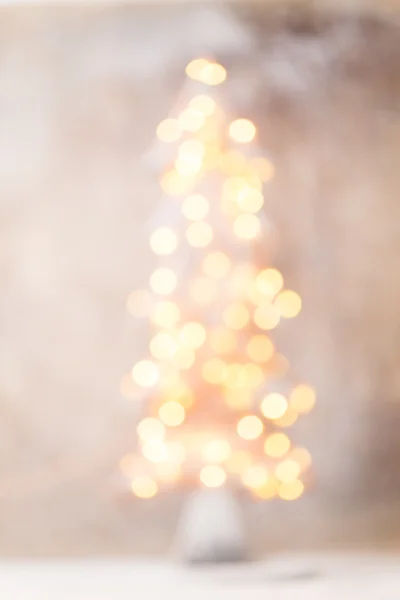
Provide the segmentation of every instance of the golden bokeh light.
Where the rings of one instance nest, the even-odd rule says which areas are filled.
[[[193,132],[197,132],[204,126],[205,122],[205,118],[204,114],[200,111],[196,109],[192,108],[187,108],[179,115],[178,119],[178,123],[181,129],[185,131]]]
[[[210,225],[203,221],[199,221],[193,223],[189,225],[186,232],[186,236],[188,243],[192,246],[196,248],[201,248],[205,247],[210,244],[213,238],[213,231]]]
[[[224,322],[226,326],[234,330],[239,330],[244,328],[248,323],[250,319],[250,315],[248,310],[244,304],[237,303],[229,306],[224,310],[222,317]]]
[[[217,465],[207,465],[201,469],[200,476],[200,481],[207,487],[212,488],[216,488],[221,487],[225,483],[226,479],[226,472],[221,466]]]
[[[252,389],[255,389],[261,385],[264,381],[265,377],[262,368],[258,365],[251,363],[247,363],[244,368],[246,375],[247,382],[247,386]]]
[[[271,393],[264,398],[261,403],[261,411],[264,416],[268,419],[273,420],[281,418],[284,415],[288,408],[288,402],[286,398],[282,394],[276,393]]]
[[[142,447],[142,453],[145,458],[150,462],[158,464],[158,463],[165,462],[168,458],[168,453],[167,448],[163,442],[159,440],[152,440],[144,443]]]
[[[237,337],[233,331],[226,329],[223,328],[211,331],[209,338],[210,344],[212,349],[215,353],[224,355],[227,354],[231,354],[236,349],[237,345]]]
[[[251,160],[250,164],[252,169],[256,172],[258,177],[264,182],[270,181],[274,178],[275,172],[275,168],[271,161],[267,159],[262,157],[258,157]]]
[[[262,434],[264,427],[262,422],[260,418],[255,415],[248,415],[239,420],[237,427],[237,431],[238,435],[244,439],[249,440],[253,440],[258,438]]]
[[[211,384],[216,385],[223,383],[227,375],[228,370],[225,362],[218,358],[211,358],[203,364],[202,373],[203,379],[207,382]]]
[[[151,315],[151,319],[153,323],[161,327],[170,328],[174,328],[179,321],[180,317],[180,311],[178,307],[174,302],[168,301],[162,301],[157,303]]]
[[[169,386],[166,392],[165,397],[166,400],[174,400],[180,403],[186,410],[192,407],[194,403],[195,399],[194,394],[190,387],[182,381],[180,381],[171,386]]]
[[[250,453],[246,451],[242,450],[237,451],[233,452],[226,462],[226,467],[232,474],[242,475],[243,472],[251,466],[252,462],[252,457]]]
[[[279,353],[276,353],[266,365],[266,369],[269,377],[277,379],[284,377],[288,372],[290,368],[290,364],[286,357]]]
[[[245,365],[237,363],[233,363],[228,366],[228,370],[225,384],[227,388],[232,389],[243,388],[247,386],[248,382],[248,377]]]
[[[282,317],[289,319],[294,318],[300,313],[302,306],[302,302],[300,296],[296,292],[289,290],[285,290],[278,294],[275,300],[275,304],[279,311]]]
[[[180,176],[188,178],[193,177],[201,171],[203,162],[201,157],[192,155],[188,155],[184,156],[180,156],[176,159],[174,164],[176,171]]]
[[[270,338],[265,335],[256,335],[251,337],[247,345],[246,350],[249,357],[254,361],[258,363],[264,363],[269,361],[272,357],[274,353],[274,346]]]
[[[163,424],[159,420],[152,417],[147,417],[139,422],[137,428],[137,432],[140,439],[145,442],[148,441],[162,441],[165,436],[165,428]]]
[[[304,491],[304,484],[300,480],[296,480],[291,482],[283,483],[279,486],[279,497],[283,499],[283,500],[292,501],[296,500],[301,497]]]
[[[283,433],[272,433],[266,440],[264,444],[264,452],[269,456],[273,458],[280,458],[289,452],[291,447],[291,443],[288,437]]]
[[[168,485],[172,485],[177,483],[181,477],[182,473],[181,465],[169,462],[164,462],[156,465],[155,469],[158,480],[163,483]]]
[[[153,387],[158,383],[160,375],[159,370],[155,363],[149,360],[142,360],[135,365],[132,370],[132,375],[133,379],[136,383],[142,387],[148,388]]]
[[[186,73],[189,78],[196,80],[200,80],[201,73],[205,66],[206,66],[211,62],[207,59],[203,58],[199,58],[191,61],[186,67]]]
[[[289,406],[289,407],[284,415],[278,419],[274,420],[275,425],[281,428],[286,428],[290,427],[297,421],[298,417],[298,413],[295,411]]]
[[[196,349],[201,347],[204,343],[206,339],[206,332],[204,327],[201,323],[195,322],[189,322],[182,327],[180,334],[180,339],[184,345],[190,348]]]
[[[197,221],[201,221],[208,215],[209,211],[209,203],[207,199],[202,195],[198,194],[194,194],[187,197],[184,201],[182,207],[182,211],[184,215],[188,220]]]
[[[164,142],[171,143],[178,141],[180,137],[182,132],[178,122],[176,119],[169,118],[162,121],[157,128],[156,132],[159,139]]]
[[[191,300],[201,305],[207,305],[212,303],[216,299],[218,292],[218,288],[215,282],[206,277],[197,277],[191,284],[189,289],[189,293]]]
[[[174,355],[178,349],[178,345],[176,340],[173,335],[167,332],[158,332],[153,338],[150,343],[150,352],[155,359],[163,361],[171,359]]]
[[[162,176],[160,184],[162,189],[167,195],[174,196],[179,196],[187,193],[190,191],[192,183],[188,178],[183,177],[178,173],[174,170],[170,170]]]
[[[283,286],[284,282],[283,278],[280,272],[276,269],[272,268],[269,268],[264,270],[259,273],[256,280],[256,284],[260,292],[264,295],[268,297],[272,297],[279,293]]]
[[[196,357],[195,351],[191,348],[187,347],[180,347],[175,353],[172,358],[171,363],[179,369],[185,370],[190,369],[194,365]]]
[[[315,391],[312,387],[302,384],[295,387],[292,391],[289,397],[290,405],[292,409],[301,414],[310,412],[313,409],[316,402],[316,395]]]
[[[152,478],[145,476],[137,477],[132,480],[131,485],[132,492],[139,498],[145,499],[149,499],[155,496],[158,491],[158,487],[156,482]]]
[[[229,175],[236,175],[241,174],[246,172],[247,166],[247,162],[245,156],[239,152],[235,150],[229,150],[223,154],[221,167],[224,172]]]
[[[251,466],[245,470],[242,476],[242,481],[245,486],[251,489],[256,489],[261,488],[266,485],[269,477],[268,471],[264,465],[255,464]]]
[[[299,476],[301,472],[301,468],[299,464],[295,460],[291,459],[286,459],[277,466],[275,470],[275,474],[278,480],[284,483],[289,483],[295,481]]]
[[[138,317],[144,317],[148,315],[151,309],[152,301],[152,297],[151,293],[147,290],[136,290],[129,295],[127,303],[127,309],[133,316]]]
[[[215,86],[220,84],[224,82],[227,76],[226,69],[221,65],[215,62],[210,62],[200,69],[198,77],[195,78],[206,84],[211,86]]]
[[[246,212],[251,213],[256,213],[260,211],[264,204],[264,198],[262,193],[256,189],[249,187],[239,190],[237,197],[237,203],[240,208]]]
[[[169,427],[177,427],[183,423],[185,419],[186,413],[184,407],[179,403],[175,401],[168,401],[161,406],[158,413],[160,418],[163,423]]]
[[[254,322],[261,330],[269,331],[275,329],[279,325],[280,321],[280,314],[278,310],[274,305],[270,304],[265,304],[260,307],[256,308],[254,312]]]
[[[209,116],[213,114],[216,110],[217,106],[214,100],[210,96],[206,95],[198,95],[193,98],[189,103],[189,107],[197,110],[203,113],[204,115]]]
[[[256,134],[256,127],[250,120],[241,118],[234,121],[229,125],[229,135],[233,141],[240,143],[247,143],[251,142],[254,138]]]
[[[265,500],[273,498],[278,495],[278,484],[275,478],[269,477],[266,483],[262,486],[252,490],[254,495],[261,500]]]
[[[186,451],[185,447],[181,442],[177,441],[171,441],[166,444],[167,449],[168,453],[168,458],[172,463],[180,465],[185,461],[186,455]]]
[[[150,286],[153,291],[158,294],[163,295],[168,295],[172,293],[175,289],[177,285],[177,276],[172,269],[161,267],[154,271],[150,278]]]
[[[229,257],[225,254],[219,251],[215,251],[207,255],[204,260],[202,265],[204,273],[210,277],[215,279],[219,279],[223,278],[227,275],[229,271],[231,266],[231,262]]]
[[[231,446],[227,440],[212,440],[205,445],[202,451],[202,456],[205,461],[211,463],[220,463],[224,462],[229,459],[232,453]]]
[[[191,157],[201,159],[205,156],[205,147],[203,143],[198,139],[194,138],[195,139],[188,139],[181,143],[178,149],[178,155],[183,158],[187,157]]]
[[[306,471],[311,466],[312,462],[312,458],[310,453],[305,448],[297,447],[290,452],[289,457],[293,460],[298,463],[302,472]]]
[[[256,238],[259,234],[261,229],[261,225],[259,220],[257,216],[252,214],[242,214],[237,217],[234,222],[234,232],[236,235],[238,237],[245,240],[251,240]]]
[[[239,411],[245,411],[250,409],[252,405],[253,398],[249,391],[241,389],[225,389],[223,393],[224,402],[228,408],[232,410]]]

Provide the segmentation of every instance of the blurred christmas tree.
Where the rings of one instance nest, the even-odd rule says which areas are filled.
[[[269,334],[285,319],[296,317],[302,308],[299,294],[285,288],[283,277],[277,269],[255,260],[255,249],[269,228],[264,209],[264,188],[274,177],[274,167],[270,161],[257,155],[252,143],[256,136],[256,126],[244,117],[230,122],[215,91],[226,80],[226,69],[213,61],[198,58],[189,64],[186,71],[196,90],[192,87],[179,114],[160,123],[156,135],[175,155],[173,166],[161,176],[161,187],[168,200],[167,220],[150,234],[150,246],[161,262],[149,277],[150,290],[133,291],[127,303],[131,314],[149,317],[152,329],[148,355],[134,365],[129,381],[145,393],[145,414],[137,427],[139,453],[122,458],[121,469],[131,480],[132,493],[141,498],[151,498],[164,486],[178,486],[218,488],[230,483],[243,485],[259,498],[280,497],[289,501],[300,497],[304,489],[304,475],[311,463],[308,451],[293,446],[284,429],[291,426],[301,414],[311,410],[315,402],[314,389],[304,384],[289,385],[287,378],[288,362],[276,350]]]

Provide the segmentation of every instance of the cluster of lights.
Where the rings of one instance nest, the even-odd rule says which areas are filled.
[[[275,268],[257,269],[252,263],[236,263],[218,242],[220,216],[227,216],[233,239],[247,247],[260,235],[262,226],[260,216],[265,204],[263,184],[272,180],[275,173],[273,164],[265,158],[247,156],[246,147],[256,138],[257,130],[250,120],[241,117],[226,124],[225,116],[210,93],[202,93],[192,97],[177,117],[164,119],[157,128],[158,139],[177,150],[171,168],[161,178],[161,187],[166,194],[177,198],[184,225],[179,233],[171,227],[159,227],[150,234],[149,245],[154,254],[166,262],[154,270],[149,279],[149,289],[132,293],[128,300],[128,309],[135,317],[148,317],[155,330],[149,344],[149,357],[139,361],[121,383],[121,394],[135,400],[140,389],[151,391],[154,399],[149,414],[138,423],[137,432],[141,454],[125,456],[121,463],[121,471],[130,479],[133,493],[139,498],[152,498],[158,493],[160,484],[174,484],[184,476],[184,464],[196,455],[199,484],[211,488],[222,487],[230,477],[236,478],[258,498],[294,500],[302,495],[304,488],[301,477],[311,464],[310,456],[305,449],[294,448],[284,430],[294,424],[299,416],[312,410],[316,400],[314,389],[304,384],[297,385],[286,395],[263,391],[267,377],[283,377],[288,369],[288,361],[276,352],[269,332],[276,328],[282,319],[292,319],[301,312],[301,296],[285,287],[283,275]],[[179,439],[192,408],[198,403],[201,409],[202,394],[210,393],[232,415],[233,425],[229,435],[219,432],[198,444]],[[189,78],[211,88],[224,82],[227,74],[223,66],[208,59],[195,59],[185,69]],[[190,247],[199,256],[198,269],[191,273],[186,287],[182,288],[171,262],[176,252],[186,251]],[[224,298],[217,325],[207,328],[201,323],[202,312],[219,300]],[[224,180],[216,198],[203,190],[201,183],[211,170]],[[205,390],[197,397],[197,387]],[[186,312],[185,301],[189,300],[190,307]]]

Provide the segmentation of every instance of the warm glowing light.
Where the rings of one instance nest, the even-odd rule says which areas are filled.
[[[312,458],[310,453],[304,448],[299,447],[293,449],[290,454],[290,458],[299,464],[302,472],[306,470],[311,466],[312,462]]]
[[[165,433],[165,428],[163,424],[158,420],[149,416],[138,423],[137,430],[138,435],[142,441],[160,441],[164,439]]]
[[[156,482],[152,479],[148,477],[144,476],[142,477],[138,477],[132,480],[131,487],[133,493],[138,497],[144,499],[149,499],[155,496],[158,491],[158,487]]]
[[[177,441],[169,442],[168,441],[167,445],[168,456],[169,460],[176,464],[181,464],[185,461],[186,455],[186,450],[183,444]]]
[[[156,465],[155,471],[156,469],[157,478],[162,482],[166,484],[170,484],[171,485],[177,483],[181,476],[182,472],[180,465],[168,462],[164,462]]]
[[[265,270],[261,271],[257,277],[256,282],[258,288],[261,293],[269,297],[275,296],[282,288],[284,282],[281,274],[278,270],[273,268],[270,268]]]
[[[175,303],[168,301],[162,301],[157,303],[151,316],[152,322],[160,327],[171,328],[175,327],[178,322],[180,318],[180,312],[178,307]]]
[[[251,142],[254,138],[256,134],[256,128],[252,122],[247,119],[237,119],[230,124],[229,129],[229,136],[235,141],[239,143],[246,143]]]
[[[191,368],[195,362],[196,357],[195,352],[192,348],[184,347],[180,347],[175,353],[171,361],[174,366],[182,370],[186,370]]]
[[[167,295],[172,293],[175,289],[177,285],[177,278],[175,274],[171,269],[162,267],[154,271],[150,279],[150,285],[153,291],[161,295]]]
[[[267,469],[262,465],[256,465],[258,464],[250,466],[243,474],[242,477],[242,481],[245,486],[254,489],[260,488],[264,486],[267,482],[269,477]]]
[[[164,397],[168,400],[174,400],[180,403],[186,410],[192,407],[194,403],[195,398],[192,390],[185,383],[181,381],[172,386],[169,387]]]
[[[202,167],[202,158],[191,155],[185,156],[178,156],[174,164],[177,173],[183,177],[192,177],[199,173]]]
[[[236,349],[237,345],[237,338],[235,334],[231,331],[226,329],[218,329],[210,332],[210,343],[212,350],[218,354],[230,354]]]
[[[235,451],[231,455],[226,462],[226,467],[231,473],[241,475],[245,470],[249,468],[252,463],[252,457],[250,453],[245,451]]]
[[[204,343],[206,339],[206,332],[204,326],[197,322],[189,322],[182,327],[180,334],[180,338],[183,344],[188,347],[196,349],[201,347]]]
[[[296,480],[291,482],[283,483],[279,486],[279,495],[283,500],[292,501],[298,499],[303,494],[304,490],[304,484],[300,480]]]
[[[167,449],[165,445],[162,441],[156,440],[152,440],[144,443],[142,447],[142,453],[145,458],[149,461],[153,463],[158,463],[165,462],[168,458],[168,453]]]
[[[182,112],[178,118],[178,123],[182,130],[192,132],[196,132],[200,130],[203,126],[205,122],[205,118],[204,114],[200,111],[192,108],[187,108]]]
[[[268,376],[272,378],[280,378],[284,377],[287,373],[290,367],[289,361],[282,354],[276,353],[272,358],[266,366],[267,370]]]
[[[245,305],[241,304],[234,304],[229,306],[224,310],[223,315],[223,320],[226,326],[232,329],[237,330],[243,329],[248,323],[250,319],[249,312]]]
[[[193,60],[187,65],[186,70],[186,74],[192,79],[199,80],[202,71],[210,62],[210,61],[204,58],[198,58],[200,59],[195,59]]]
[[[275,173],[275,169],[273,164],[268,159],[260,157],[261,158],[256,158],[252,159],[250,163],[252,168],[257,174],[260,179],[265,182],[271,181],[274,177]]]
[[[180,403],[173,401],[169,401],[162,405],[159,410],[159,417],[164,424],[170,427],[176,427],[182,424],[186,416],[184,407]]]
[[[181,176],[176,170],[171,170],[164,174],[161,180],[161,187],[167,195],[176,196],[182,195],[188,193],[191,187],[191,180]]]
[[[275,478],[269,477],[266,483],[260,487],[253,490],[253,494],[257,497],[263,500],[271,499],[278,495],[278,484]]]
[[[260,329],[268,331],[275,329],[279,325],[280,319],[280,314],[278,310],[274,305],[270,304],[265,304],[254,311],[254,322]]]
[[[224,440],[214,440],[207,443],[203,449],[202,454],[203,459],[207,462],[214,463],[221,463],[227,460],[231,456],[232,452],[231,446],[228,441]]]
[[[223,187],[223,193],[232,198],[236,200],[239,193],[248,190],[249,188],[254,189],[260,191],[262,190],[262,184],[259,179],[253,177],[245,176],[239,176],[235,175],[235,176],[230,177],[224,182]]]
[[[287,459],[278,465],[275,470],[275,474],[278,480],[285,483],[289,483],[295,481],[299,476],[301,472],[300,466],[297,462],[292,459]]]
[[[207,199],[203,196],[199,194],[193,194],[185,199],[182,206],[182,211],[185,217],[190,220],[195,221],[200,221],[208,215],[209,211],[209,203]]]
[[[227,75],[226,70],[223,66],[217,63],[213,62],[206,65],[200,70],[197,79],[208,85],[213,86],[219,85],[225,81]]]
[[[201,141],[194,138],[195,139],[189,139],[181,143],[178,149],[178,155],[183,158],[186,157],[200,158],[201,160],[205,154],[205,146]]]
[[[212,358],[206,362],[203,366],[202,371],[202,375],[205,381],[211,384],[217,385],[222,383],[225,379],[227,375],[227,367],[224,361],[218,358]]]
[[[237,427],[237,431],[238,435],[244,439],[249,440],[253,440],[258,438],[262,433],[264,428],[261,420],[257,416],[253,415],[249,415],[244,417],[238,422]]]
[[[288,402],[286,398],[282,395],[277,393],[271,393],[266,396],[263,400],[261,404],[261,411],[264,416],[268,419],[274,420],[280,418],[284,415],[288,408]]]
[[[265,378],[264,373],[260,366],[252,363],[249,363],[244,366],[245,374],[246,372],[247,383],[248,387],[252,389],[256,389],[258,387],[263,383]]]
[[[225,385],[231,389],[242,388],[246,386],[248,382],[248,378],[246,369],[244,365],[233,363],[228,366],[228,370]]]
[[[289,407],[285,414],[284,414],[281,418],[274,420],[275,425],[279,426],[281,428],[287,428],[291,426],[297,421],[298,417],[298,413]]]
[[[141,398],[142,390],[138,386],[133,380],[131,374],[127,374],[121,379],[120,386],[120,392],[122,396],[126,399],[133,400],[140,400]]]
[[[151,307],[152,301],[152,297],[150,292],[146,290],[138,290],[131,293],[128,298],[127,305],[127,309],[133,316],[138,317],[143,317],[147,316]]]
[[[264,452],[269,456],[275,458],[279,458],[285,455],[290,450],[291,444],[290,440],[285,434],[281,433],[274,433],[269,436],[266,440],[264,446]]]
[[[218,290],[216,283],[212,280],[206,277],[197,277],[190,286],[189,293],[190,296],[193,301],[201,305],[206,305],[211,304],[215,300],[217,296]]]
[[[217,251],[211,253],[207,255],[203,262],[203,269],[206,275],[212,278],[219,279],[224,278],[228,273],[230,269],[231,262],[228,256],[222,252]]]
[[[274,346],[271,340],[265,335],[256,335],[251,337],[247,345],[246,350],[249,357],[256,362],[260,363],[264,363],[270,360],[274,353]]]
[[[261,210],[264,204],[264,198],[262,193],[254,188],[249,187],[243,189],[238,192],[237,199],[237,203],[240,208],[245,211],[251,213],[256,213]]]
[[[285,290],[278,295],[275,300],[275,304],[279,311],[282,317],[289,319],[294,318],[300,313],[302,306],[302,302],[300,296],[296,292],[289,290]]]
[[[132,376],[135,382],[139,385],[143,387],[153,387],[158,383],[159,379],[159,371],[156,365],[152,361],[146,360],[142,360],[135,365],[132,370]]]
[[[193,108],[201,112],[207,116],[211,115],[215,112],[216,108],[216,104],[214,100],[210,96],[204,95],[200,95],[193,98],[189,103],[190,108]]]
[[[176,341],[172,335],[166,332],[158,332],[150,342],[150,352],[155,359],[160,360],[167,360],[173,357],[177,350],[178,346]]]
[[[234,232],[238,237],[246,240],[250,240],[255,238],[259,235],[261,227],[258,217],[252,214],[242,214],[237,217],[234,222]]]
[[[193,223],[187,228],[186,235],[187,240],[190,245],[197,248],[201,248],[205,247],[210,244],[213,238],[213,231],[211,227],[208,223],[201,221]]]
[[[161,122],[157,128],[157,136],[160,140],[164,142],[171,143],[176,142],[180,138],[181,134],[181,129],[177,120],[172,118],[170,119],[166,119]]]
[[[227,389],[223,391],[224,401],[227,406],[232,410],[239,411],[244,411],[250,409],[252,405],[253,399],[252,395],[247,391],[236,389]]]
[[[222,467],[218,465],[208,465],[203,467],[200,473],[200,480],[206,487],[213,488],[221,487],[225,483],[226,479],[226,473]]]
[[[246,171],[247,165],[246,159],[244,155],[237,151],[233,150],[225,152],[222,158],[222,166],[223,171],[229,175],[235,175],[243,173]]]
[[[298,413],[306,413],[310,412],[313,408],[316,402],[316,397],[315,390],[311,387],[307,385],[302,384],[295,387],[292,391],[289,398],[291,408],[295,410]]]

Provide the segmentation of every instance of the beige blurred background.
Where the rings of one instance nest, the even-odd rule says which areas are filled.
[[[134,444],[136,406],[119,396],[120,379],[140,353],[146,331],[125,312],[128,292],[145,283],[152,262],[143,225],[160,206],[155,174],[142,156],[152,144],[155,127],[174,105],[186,62],[201,53],[214,52],[228,67],[232,77],[226,92],[234,109],[259,123],[261,141],[275,162],[278,174],[268,207],[276,225],[276,263],[305,300],[302,317],[279,332],[278,342],[298,374],[316,385],[319,398],[317,410],[294,431],[295,438],[313,451],[316,483],[304,499],[292,505],[246,505],[248,527],[255,552],[349,544],[396,545],[400,532],[400,264],[400,21],[394,5],[378,11],[333,7],[332,2],[281,4],[93,6],[0,8],[0,280],[0,555],[5,556],[42,556],[147,553],[157,554],[168,550],[182,500],[179,492],[143,504],[129,496],[118,474],[118,461]]]

